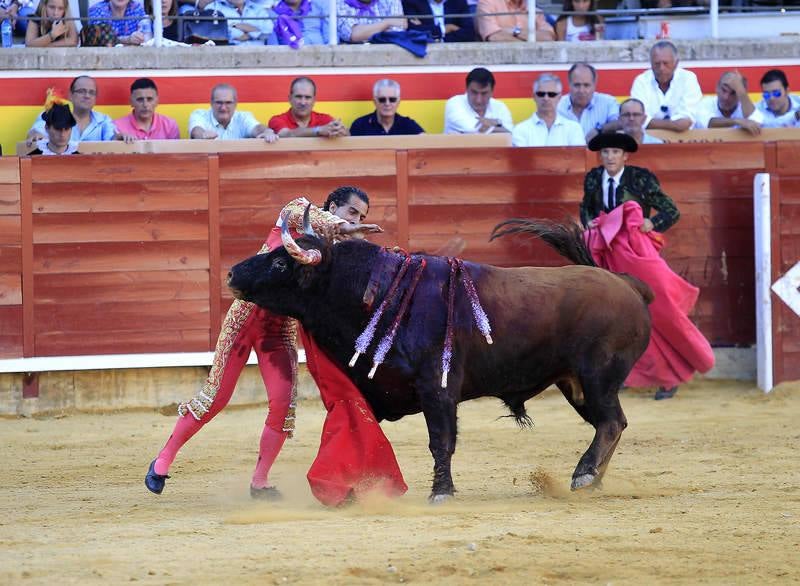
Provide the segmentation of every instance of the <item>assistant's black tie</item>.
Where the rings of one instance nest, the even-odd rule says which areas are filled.
[[[615,189],[614,181],[613,177],[609,177],[608,184],[608,209],[609,211],[613,210],[616,206]]]

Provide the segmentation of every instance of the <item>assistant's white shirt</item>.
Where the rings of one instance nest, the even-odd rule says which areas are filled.
[[[725,116],[719,109],[718,97],[716,95],[704,97],[700,102],[695,112],[695,128],[702,129],[708,128],[708,124],[712,118],[726,118],[741,119],[745,118],[740,103],[730,117]],[[762,124],[764,119],[763,114],[755,107],[752,113],[747,119]]]
[[[476,134],[479,115],[470,105],[466,93],[451,97],[446,103],[444,129],[444,134]],[[514,127],[510,111],[504,103],[494,98],[490,98],[484,117],[499,120],[504,128],[510,132]]]
[[[666,119],[675,120],[687,118],[695,122],[694,113],[703,96],[702,92],[695,74],[678,66],[674,73],[673,78],[666,93],[662,92],[652,70],[649,69],[636,77],[632,85],[630,96],[643,102],[647,118],[645,125],[646,127],[652,119]],[[662,110],[662,106],[666,106],[668,110],[666,112]]]
[[[535,112],[530,118],[517,125],[512,132],[512,146],[518,147],[565,146],[585,146],[586,142],[581,124],[557,114],[552,126],[548,129],[546,124]]]
[[[259,123],[252,113],[238,110],[234,113],[230,122],[226,128],[221,125],[216,119],[213,114],[213,109],[199,109],[192,112],[189,119],[189,132],[196,127],[200,127],[208,131],[213,131],[217,133],[217,139],[224,140],[250,138],[253,130]]]

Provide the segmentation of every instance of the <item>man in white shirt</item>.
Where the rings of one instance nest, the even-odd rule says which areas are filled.
[[[484,68],[475,68],[466,77],[466,93],[452,97],[446,102],[444,134],[467,134],[501,132],[511,132],[514,127],[510,111],[506,105],[500,101],[493,98],[493,93],[495,86],[495,79],[492,73]]]
[[[237,111],[238,96],[235,88],[227,84],[219,84],[212,89],[211,96],[211,109],[198,109],[191,113],[189,121],[190,139],[218,139],[225,140],[249,138],[261,138],[270,143],[275,142],[279,137],[266,126],[258,122],[251,112]]]
[[[693,114],[703,96],[695,74],[678,66],[679,62],[677,47],[669,41],[663,40],[654,44],[650,51],[651,68],[637,76],[632,85],[630,96],[639,100],[645,105],[647,116],[645,127],[652,130],[659,129],[681,132],[689,130],[694,124]]]
[[[597,75],[596,69],[588,63],[581,62],[573,64],[568,73],[569,93],[563,96],[558,103],[557,110],[558,114],[568,119],[578,122],[582,127],[587,141],[600,132],[610,132],[619,129],[619,104],[614,96],[596,91]]]
[[[586,146],[585,134],[580,124],[557,114],[556,107],[562,92],[562,85],[560,79],[556,75],[545,73],[539,76],[535,82],[533,88],[537,110],[530,118],[517,125],[512,132],[512,145],[517,147],[536,146]]]
[[[748,94],[746,79],[737,71],[724,72],[718,81],[716,96],[705,97],[699,104],[695,114],[695,128],[701,129],[708,128],[740,128],[754,135],[760,135],[763,116],[754,106]]]
[[[800,126],[800,98],[790,95],[788,81],[784,71],[777,69],[766,71],[760,82],[763,98],[756,106],[763,116],[763,127],[793,127]]]

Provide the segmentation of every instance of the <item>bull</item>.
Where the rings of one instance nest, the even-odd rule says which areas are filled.
[[[457,437],[457,403],[487,395],[501,399],[521,428],[532,425],[524,403],[554,384],[580,416],[595,428],[594,438],[576,466],[571,480],[571,490],[599,485],[627,422],[617,394],[632,367],[648,346],[650,331],[648,304],[653,298],[648,286],[631,276],[615,274],[597,267],[584,244],[579,225],[538,220],[510,220],[495,227],[491,239],[516,233],[538,237],[575,264],[562,267],[502,268],[464,261],[464,274],[470,277],[492,329],[490,345],[473,324],[474,303],[459,285],[457,294],[450,294],[452,259],[429,255],[412,256],[418,265],[426,263],[406,308],[402,291],[408,291],[417,275],[413,269],[405,273],[381,323],[387,329],[392,316],[403,312],[392,347],[377,371],[365,358],[347,367],[358,337],[369,323],[377,299],[384,299],[393,286],[403,256],[363,240],[350,240],[333,245],[308,229],[296,241],[284,230],[284,247],[244,260],[231,269],[227,282],[236,297],[297,319],[325,351],[341,366],[371,405],[378,420],[395,420],[421,411],[424,415],[434,462],[431,502],[448,500],[455,491],[450,468]],[[447,374],[442,358],[449,334],[452,356]]]

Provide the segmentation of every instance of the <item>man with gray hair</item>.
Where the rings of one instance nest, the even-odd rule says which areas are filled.
[[[533,95],[537,108],[535,113],[528,119],[517,125],[512,132],[512,145],[520,147],[533,146],[586,146],[586,141],[582,127],[578,122],[565,118],[557,113],[556,107],[562,92],[562,83],[559,77],[551,73],[542,73],[533,84]]]
[[[252,113],[243,111],[237,111],[238,96],[235,88],[228,84],[217,84],[211,91],[210,110],[199,109],[192,112],[189,119],[190,139],[217,139],[224,140],[250,138],[261,138],[269,143],[274,143],[279,137],[270,129],[256,120]]]
[[[597,77],[597,70],[587,62],[579,62],[572,65],[568,72],[569,93],[564,95],[558,103],[557,110],[558,114],[568,119],[578,122],[582,127],[587,141],[600,132],[617,130],[619,126],[618,120],[619,110],[619,104],[614,96],[596,91]]]
[[[762,113],[756,109],[748,94],[746,79],[737,71],[729,71],[722,74],[717,84],[716,95],[703,98],[695,112],[696,123],[694,127],[700,129],[709,128],[740,128],[754,135],[759,135],[764,118]]]
[[[629,98],[620,105],[620,115],[621,132],[630,135],[639,145],[646,144],[663,144],[664,141],[646,132],[643,125],[646,118],[644,104],[639,100],[635,98]]]
[[[351,126],[350,131],[351,136],[377,136],[400,135],[414,135],[424,133],[424,129],[415,121],[411,118],[396,114],[400,103],[400,84],[392,79],[380,79],[373,85],[373,99],[375,106],[375,110],[369,114],[356,119]]]
[[[695,74],[679,66],[678,50],[672,42],[663,39],[654,44],[650,51],[651,68],[635,77],[629,96],[636,98],[644,104],[647,116],[644,126],[652,130],[656,129],[682,132],[690,129],[694,124],[694,112],[703,96],[702,92]]]

